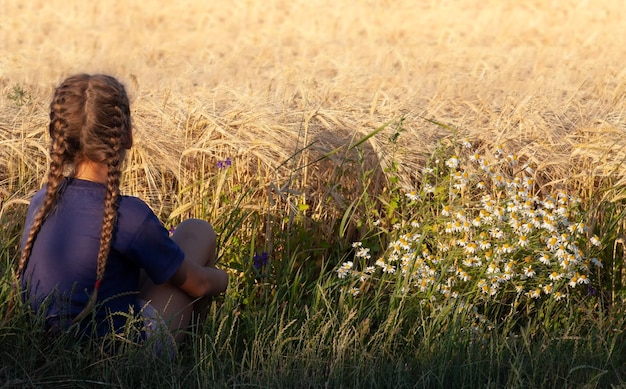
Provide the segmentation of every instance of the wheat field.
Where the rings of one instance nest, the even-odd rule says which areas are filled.
[[[619,184],[626,172],[621,164],[626,126],[626,97],[625,4],[620,0],[586,1],[439,0],[287,1],[108,1],[104,2],[3,0],[0,6],[0,133],[3,198],[27,197],[40,183],[15,183],[16,170],[45,171],[47,108],[53,87],[70,74],[78,72],[112,73],[127,85],[132,101],[136,139],[130,170],[127,190],[148,198],[154,207],[165,210],[170,175],[180,181],[200,163],[214,164],[216,160],[231,157],[241,183],[261,177],[281,185],[292,178],[293,166],[304,166],[330,151],[363,137],[381,126],[404,119],[400,141],[394,156],[407,183],[419,175],[419,169],[435,144],[451,132],[424,119],[429,118],[454,127],[485,150],[496,145],[537,164],[542,183],[559,184],[578,176],[580,182],[611,174]],[[299,191],[314,192],[325,185],[324,172],[331,165],[320,163],[299,170],[297,180],[288,182]],[[366,156],[383,167],[390,162],[388,139],[393,130],[392,125],[367,141]]]
[[[626,123],[626,2],[622,0],[205,0],[29,0],[0,0],[0,387],[164,387],[456,387],[623,387],[626,350],[624,306],[625,265]],[[73,346],[73,335],[51,338],[41,323],[13,307],[16,263],[27,204],[44,181],[47,168],[49,105],[55,85],[75,72],[114,74],[129,90],[135,144],[127,156],[121,192],[144,198],[169,229],[186,216],[209,219],[218,235],[218,265],[230,272],[227,293],[214,299],[205,321],[192,329],[175,363],[150,359],[122,335],[124,353],[108,355],[97,341],[86,348]],[[543,262],[548,236],[507,236],[506,246],[524,246],[510,257],[520,275],[514,281],[535,291],[494,296],[492,306],[480,286],[488,262],[462,276],[476,285],[439,305],[433,298],[446,288],[434,286],[426,292],[408,291],[404,270],[361,278],[341,277],[354,265],[368,265],[363,253],[377,266],[395,241],[412,233],[421,252],[440,250],[459,272],[465,266],[463,242],[487,231],[471,230],[464,238],[447,236],[444,211],[449,203],[470,217],[486,192],[508,207],[507,192],[492,186],[452,197],[454,176],[448,169],[422,175],[422,167],[450,162],[466,138],[486,162],[500,158],[497,148],[535,166],[530,192],[549,195],[561,190],[583,198],[584,224],[559,223],[564,241],[580,229],[593,234],[590,254],[607,270],[554,280],[554,291],[568,287],[568,299],[548,297],[554,273]],[[441,185],[425,201],[405,200],[434,176]],[[514,230],[506,218],[498,218],[504,231]],[[476,323],[488,329],[490,334],[475,331]]]

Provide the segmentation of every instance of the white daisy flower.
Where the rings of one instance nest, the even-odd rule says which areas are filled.
[[[599,247],[601,244],[601,242],[598,236],[597,235],[593,235],[590,239],[590,243],[595,246]]]
[[[526,267],[524,267],[523,272],[524,270],[524,275],[529,278],[533,278],[536,274],[535,270],[530,265]]]
[[[574,288],[578,283],[578,277],[574,276],[573,276],[568,284],[570,287]]]
[[[417,201],[419,200],[419,196],[415,190],[409,190],[405,195],[409,200],[413,201]]]
[[[539,298],[541,293],[541,289],[537,288],[532,290],[528,292],[527,293],[528,297],[535,299]]]
[[[583,274],[578,276],[578,284],[588,284],[590,283],[590,279],[585,275]]]
[[[339,279],[340,278],[345,278],[350,272],[353,266],[353,262],[351,261],[346,261],[348,262],[344,262],[341,267],[337,270]]]
[[[356,257],[361,258],[369,259],[371,257],[369,253],[370,250],[371,249],[367,248],[360,247],[355,254]]]
[[[457,168],[459,164],[459,160],[458,157],[454,156],[445,161],[445,165],[451,169],[453,169]]]
[[[543,253],[539,256],[538,261],[547,266],[549,266],[551,263],[549,256],[545,253]]]
[[[394,274],[396,271],[396,270],[395,266],[389,264],[385,264],[385,266],[383,268],[383,272],[386,273]]]
[[[518,244],[520,247],[524,247],[528,246],[528,238],[526,235],[522,235],[519,237]]]
[[[562,273],[558,273],[555,271],[549,275],[549,279],[553,281],[557,281],[561,279],[563,276],[563,274]]]

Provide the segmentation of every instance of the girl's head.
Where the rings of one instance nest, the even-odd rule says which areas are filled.
[[[69,77],[56,88],[51,105],[49,131],[52,141],[51,156],[56,156],[58,160],[63,166],[72,165],[85,159],[95,162],[113,165],[121,163],[120,155],[132,146],[132,135],[129,102],[124,86],[111,76],[79,74]]]
[[[126,151],[133,145],[129,100],[124,86],[113,77],[99,74],[95,75],[79,74],[68,78],[56,88],[51,102],[49,132],[51,138],[50,153],[50,162],[46,187],[46,195],[33,223],[24,246],[18,269],[19,278],[25,267],[37,234],[49,213],[54,207],[60,195],[59,190],[64,179],[64,173],[70,169],[75,169],[77,164],[87,160],[106,165],[108,170],[104,211],[96,278],[92,299],[95,303],[95,297],[106,266],[114,226],[117,216],[116,204],[119,193],[121,166]]]

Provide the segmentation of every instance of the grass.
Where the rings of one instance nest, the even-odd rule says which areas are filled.
[[[24,321],[15,321],[2,327],[2,350],[17,350],[2,353],[2,377],[7,387],[30,387],[53,386],[86,387],[108,386],[123,387],[204,387],[211,384],[220,387],[246,386],[277,387],[450,387],[536,387],[565,387],[572,386],[603,387],[622,384],[623,364],[623,322],[574,318],[567,327],[551,333],[540,323],[531,323],[517,335],[505,332],[474,342],[457,324],[465,319],[454,315],[442,315],[408,323],[400,319],[406,314],[390,309],[380,311],[380,323],[366,311],[339,306],[298,305],[274,303],[264,305],[264,310],[236,312],[227,300],[222,306],[214,306],[211,318],[182,348],[179,359],[172,361],[150,359],[142,349],[132,348],[114,355],[103,354],[96,349],[81,350],[64,344],[62,339],[52,341]]]
[[[0,25],[5,50],[0,69],[0,387],[420,387],[625,387],[624,312],[624,131],[626,98],[620,1],[548,3],[533,1],[517,4],[492,0],[368,2],[191,2],[171,4],[111,1],[101,4],[6,0],[1,8],[7,22]],[[208,320],[190,334],[175,360],[154,359],[145,347],[121,343],[119,353],[108,353],[98,342],[72,346],[69,337],[51,339],[21,313],[6,314],[25,209],[47,168],[47,107],[53,86],[68,74],[80,71],[113,73],[126,82],[132,98],[136,145],[127,157],[122,191],[145,199],[169,228],[188,216],[210,219],[220,236],[219,263],[232,274],[227,294],[214,300]],[[595,254],[605,266],[588,274],[597,293],[576,293],[559,305],[546,299],[523,303],[510,315],[510,299],[489,307],[473,285],[460,292],[479,311],[468,310],[459,300],[439,298],[436,305],[418,293],[402,291],[408,280],[379,271],[365,285],[353,278],[339,279],[337,270],[348,260],[356,263],[354,241],[370,249],[372,266],[416,217],[423,226],[445,221],[439,207],[450,200],[445,193],[418,208],[406,201],[405,192],[424,189],[422,168],[458,153],[458,140],[470,139],[476,152],[492,162],[498,149],[533,167],[537,196],[563,191],[580,198],[581,217],[602,243]],[[471,190],[459,206],[468,206],[486,192]],[[255,268],[255,256],[267,253],[268,263]],[[361,288],[357,297],[348,292],[353,286]],[[489,194],[506,196],[489,185]],[[462,260],[459,252],[448,259]]]
[[[220,234],[220,264],[230,270],[231,282],[227,293],[213,301],[208,319],[191,332],[174,360],[154,358],[150,348],[118,339],[73,344],[71,334],[52,339],[42,330],[41,321],[30,321],[22,311],[6,315],[13,275],[10,271],[17,257],[17,240],[24,209],[22,203],[8,206],[3,214],[3,272],[0,312],[4,319],[0,327],[1,380],[8,387],[66,386],[71,387],[203,387],[207,386],[318,387],[567,387],[571,386],[602,387],[624,385],[624,316],[619,289],[609,280],[590,274],[598,295],[572,294],[563,302],[528,297],[521,306],[511,311],[506,307],[507,293],[486,300],[475,287],[460,293],[467,299],[435,298],[436,287],[424,294],[405,289],[414,284],[398,274],[382,274],[360,284],[361,292],[355,296],[346,290],[354,282],[338,277],[339,265],[354,256],[364,258],[351,243],[356,235],[382,257],[403,229],[397,230],[390,224],[404,224],[419,217],[425,223],[441,223],[426,199],[416,210],[395,175],[398,170],[388,170],[388,185],[375,197],[369,192],[371,172],[366,166],[356,145],[340,151],[342,164],[329,186],[360,185],[343,189],[344,199],[353,199],[342,215],[326,212],[323,223],[308,215],[300,196],[286,191],[271,201],[250,185],[248,191],[236,190],[238,179],[235,166],[213,165],[191,188],[178,192],[194,204],[186,211],[192,216],[202,216],[215,202],[220,206],[215,225]],[[610,242],[621,231],[619,204],[613,201],[596,206]],[[444,167],[452,144],[445,141],[433,159]],[[433,191],[457,181],[455,173],[437,176]],[[263,251],[268,253],[268,262],[255,267],[254,257]],[[507,201],[507,196],[488,184],[487,190]],[[117,343],[116,353],[106,346],[106,341]],[[441,200],[432,199],[433,207],[441,209]],[[544,241],[534,239],[530,244],[539,247]],[[461,260],[462,254],[452,253],[450,258]],[[471,301],[482,314],[466,306]],[[403,128],[393,127],[401,139]],[[479,198],[480,192],[471,192],[470,197]],[[505,308],[492,311],[489,304]],[[229,194],[218,190],[231,187]],[[374,224],[374,216],[384,220]]]

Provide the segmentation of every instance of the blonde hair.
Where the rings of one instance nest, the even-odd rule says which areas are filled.
[[[20,277],[25,268],[38,232],[60,197],[59,190],[64,179],[64,173],[67,167],[73,167],[79,162],[86,160],[107,164],[108,170],[103,219],[97,263],[97,273],[93,292],[86,307],[72,322],[79,322],[90,313],[95,305],[100,284],[103,277],[111,244],[113,232],[117,217],[117,204],[124,151],[132,146],[132,131],[129,101],[125,88],[121,83],[111,76],[99,74],[94,75],[78,74],[68,78],[56,88],[50,108],[50,117],[49,132],[51,139],[50,158],[45,197],[34,218],[19,261],[17,276]]]

